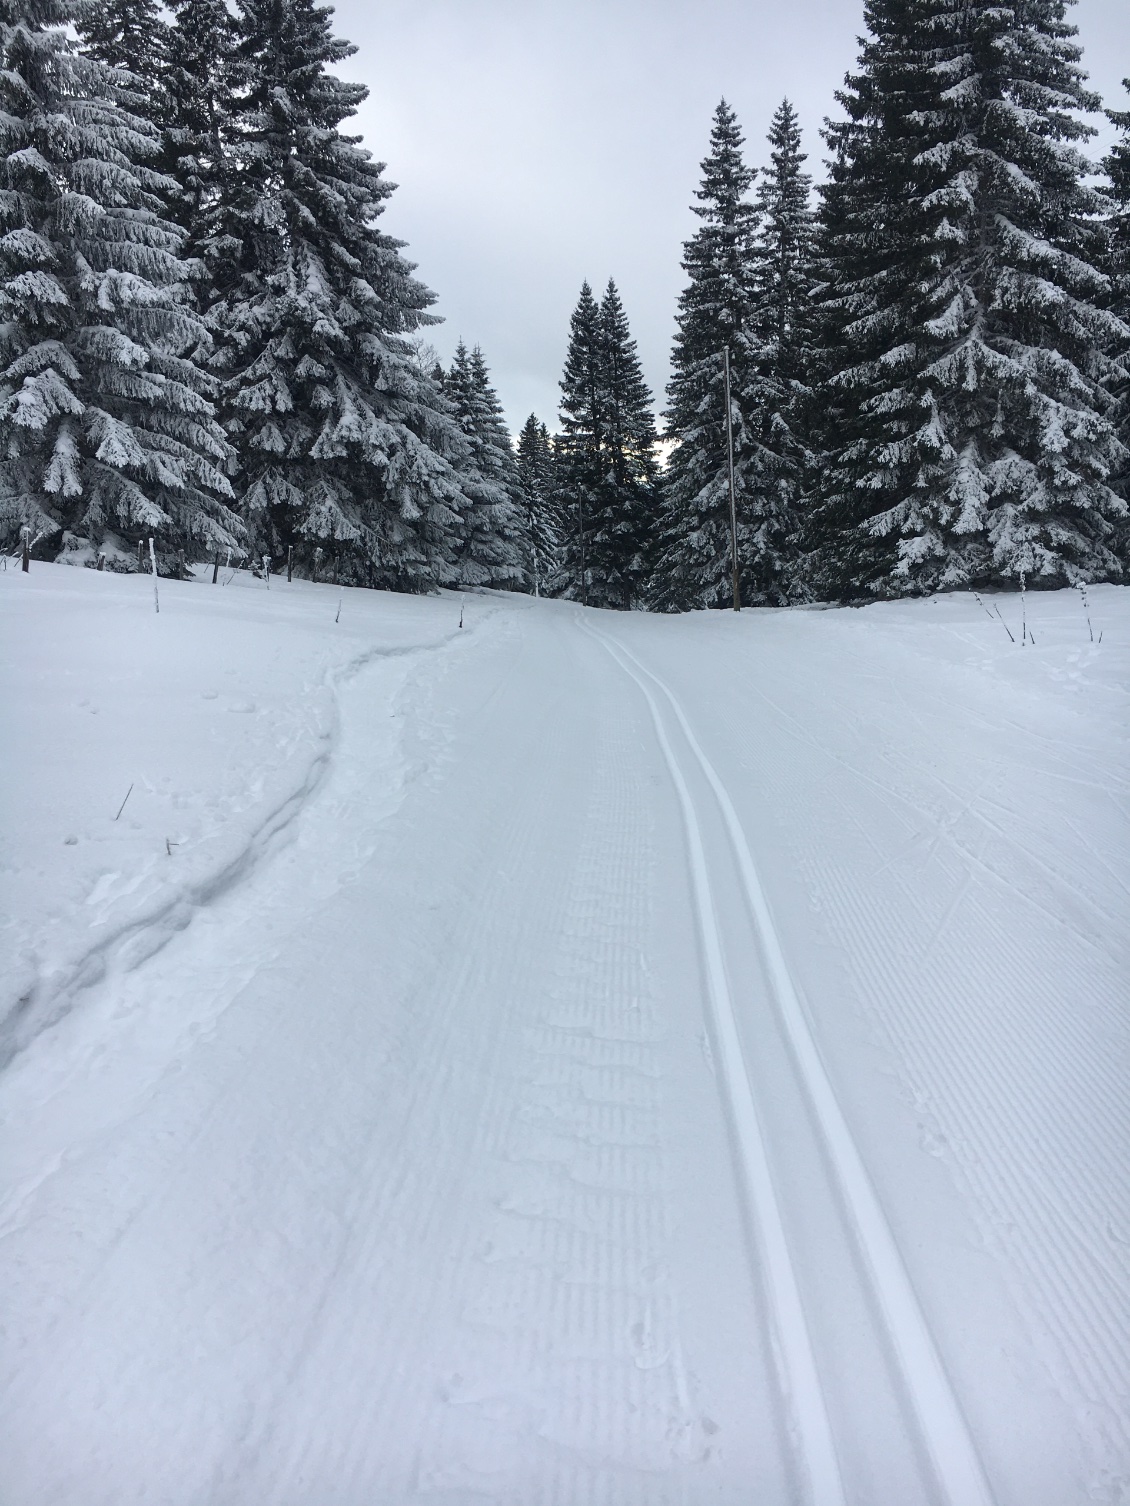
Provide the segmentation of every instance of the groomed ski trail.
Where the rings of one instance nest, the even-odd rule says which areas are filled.
[[[741,877],[745,899],[758,936],[776,1010],[792,1051],[795,1067],[820,1133],[856,1246],[866,1262],[870,1282],[936,1482],[947,1506],[994,1506],[994,1498],[978,1454],[886,1218],[825,1069],[777,935],[747,838],[727,789],[700,744],[680,704],[667,685],[618,640],[587,623],[582,628],[600,643],[644,696],[682,810],[702,938],[707,987],[722,1053],[726,1089],[742,1168],[764,1254],[775,1325],[812,1506],[839,1506],[845,1495],[816,1362],[739,1035],[725,967],[720,924],[711,889],[701,821],[648,680],[666,701],[697,765],[715,797]]]

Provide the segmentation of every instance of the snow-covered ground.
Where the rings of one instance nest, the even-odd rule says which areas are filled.
[[[625,617],[495,595],[432,600],[343,592],[283,581],[162,582],[159,617],[146,580],[38,564],[1,574],[3,777],[0,1498],[24,1506],[261,1506],[808,1503],[824,1506],[1117,1506],[1130,1500],[1130,1061],[1130,591],[1092,591],[1093,645],[1077,594],[1029,595],[1027,647],[967,595],[861,610]],[[997,599],[1019,639],[1019,601]]]

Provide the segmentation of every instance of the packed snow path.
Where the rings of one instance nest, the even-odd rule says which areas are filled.
[[[6,1311],[0,1415],[0,1498],[21,1504],[460,1503],[810,1503],[816,1506],[1114,1506],[1130,1495],[1130,1234],[1125,1183],[1128,887],[1125,652],[1130,613],[1113,590],[1101,595],[1108,641],[1092,650],[1076,598],[1039,598],[1038,649],[1025,659],[967,598],[855,612],[630,619],[499,597],[472,601],[460,634],[453,601],[409,603],[350,593],[366,639],[319,676],[333,703],[322,722],[264,721],[307,762],[267,783],[230,851],[191,825],[142,887],[158,895],[96,922],[83,953],[64,906],[37,944],[57,956],[7,1021],[0,1252]],[[184,585],[161,617],[159,652],[177,653],[177,612],[217,600]],[[98,902],[129,885],[119,851],[112,885],[89,873]],[[269,607],[277,616],[320,599],[306,587]],[[84,576],[87,597],[130,588]]]

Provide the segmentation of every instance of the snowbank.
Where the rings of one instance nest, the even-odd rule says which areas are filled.
[[[458,631],[460,602],[451,597],[421,599],[274,578],[270,586],[241,571],[213,586],[210,567],[188,582],[160,581],[160,614],[155,612],[151,579],[36,562],[27,575],[11,567],[0,573],[0,693],[5,719],[0,896],[6,969],[0,983],[0,1055],[5,1056],[67,1007],[77,991],[101,977],[109,952],[125,947],[133,965],[189,922],[193,909],[242,877],[288,828],[322,780],[334,750],[337,721],[336,684],[372,659],[439,645]],[[468,623],[491,608],[479,600],[468,605]]]

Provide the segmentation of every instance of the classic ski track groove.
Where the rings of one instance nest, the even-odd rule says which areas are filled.
[[[798,1287],[787,1245],[725,975],[719,923],[712,899],[701,827],[694,803],[646,677],[667,701],[689,748],[716,799],[742,879],[746,901],[758,935],[777,1011],[856,1239],[937,1483],[948,1506],[993,1506],[994,1499],[984,1470],[889,1226],[824,1067],[777,936],[744,830],[728,793],[671,690],[622,643],[586,624],[583,629],[597,639],[639,688],[647,703],[683,811],[701,925],[708,987],[722,1045],[723,1067],[750,1191],[765,1245],[774,1315],[793,1397],[813,1506],[842,1502],[845,1497]]]
[[[656,734],[679,799],[689,850],[692,881],[701,933],[708,996],[720,1049],[718,1064],[736,1134],[745,1191],[765,1256],[767,1280],[777,1339],[782,1352],[793,1417],[800,1442],[801,1466],[807,1475],[808,1493],[814,1506],[847,1506],[845,1492],[806,1320],[752,1090],[746,1070],[723,958],[723,945],[711,888],[703,838],[689,789],[668,738],[654,697],[604,634],[586,627],[641,690],[650,710]]]

